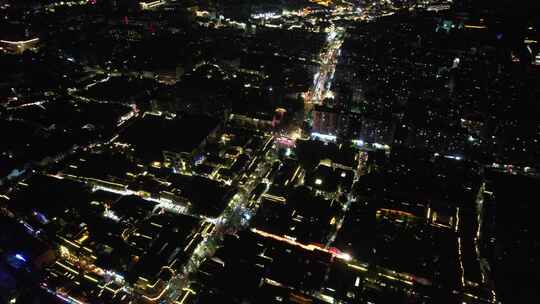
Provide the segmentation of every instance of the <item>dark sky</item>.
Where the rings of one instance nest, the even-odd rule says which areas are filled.
[[[537,16],[538,16],[538,10],[540,10],[540,1],[536,0],[472,0],[473,6],[481,8],[495,9],[499,15],[509,18],[520,17],[527,17],[531,18]]]

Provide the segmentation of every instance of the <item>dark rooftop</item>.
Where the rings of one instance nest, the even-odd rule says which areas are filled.
[[[146,115],[136,122],[121,134],[119,141],[129,143],[135,148],[137,156],[146,161],[162,160],[162,151],[181,152],[185,152],[190,153],[201,144],[208,135],[219,125],[219,121],[214,118],[203,116],[182,116],[167,120],[164,116]]]

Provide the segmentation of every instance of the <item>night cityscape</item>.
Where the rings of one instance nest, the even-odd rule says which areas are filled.
[[[540,173],[540,2],[516,0],[16,0],[0,0],[0,247],[0,303],[45,304],[459,304],[540,304],[540,223],[533,208],[539,203]]]

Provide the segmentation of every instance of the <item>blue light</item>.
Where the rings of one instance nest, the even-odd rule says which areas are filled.
[[[40,212],[36,211],[34,211],[34,214],[39,222],[43,224],[47,224],[49,222],[45,215]]]
[[[352,140],[352,141],[355,145],[360,146],[360,147],[364,145],[365,143],[363,140],[359,139],[357,140]]]
[[[334,141],[336,140],[336,136],[335,135],[327,134],[322,134],[317,132],[313,132],[312,134],[311,132],[311,137],[318,138],[318,139],[322,139],[324,141]]]
[[[290,148],[287,148],[285,154],[286,156],[290,156],[292,152]]]
[[[27,262],[27,259],[25,257],[20,254],[16,254],[15,257],[15,258],[24,262]]]

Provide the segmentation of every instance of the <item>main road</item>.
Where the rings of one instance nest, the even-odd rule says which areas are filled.
[[[334,95],[331,90],[337,63],[341,52],[341,48],[345,35],[345,29],[331,25],[327,30],[327,37],[326,42],[318,56],[319,67],[314,75],[312,86],[308,91],[304,93],[304,106],[303,111],[298,112],[287,129],[287,137],[294,139],[298,138],[304,122],[309,118],[315,104],[322,104],[324,99]]]
[[[304,99],[307,110],[311,110],[311,105],[315,104],[319,104],[327,97],[331,95],[331,89],[338,58],[341,53],[341,46],[343,42],[345,29],[332,25],[328,29],[326,44],[319,55],[320,65],[318,70],[315,74],[311,89],[305,94]]]
[[[248,224],[252,214],[256,211],[257,204],[255,208],[251,207],[249,196],[258,184],[261,183],[265,174],[271,167],[274,158],[271,150],[274,140],[274,136],[269,136],[262,149],[258,151],[254,158],[254,166],[250,166],[251,170],[248,169],[245,173],[248,177],[245,183],[240,183],[239,179],[232,185],[237,188],[237,192],[231,199],[222,214],[214,221],[215,227],[203,240],[195,249],[185,266],[167,283],[165,292],[159,297],[158,301],[150,301],[152,302],[177,303],[175,302],[185,289],[189,287],[189,277],[198,270],[201,263],[206,259],[213,256],[215,252],[216,246],[222,239],[224,234],[244,228]],[[236,221],[237,217],[243,221]]]
[[[249,201],[248,197],[250,193],[262,179],[263,174],[258,174],[244,185],[238,187],[239,191],[231,200],[228,206],[221,216],[216,221],[216,229],[201,242],[196,248],[190,259],[183,268],[168,283],[166,287],[167,289],[157,302],[173,303],[180,295],[182,290],[188,286],[189,282],[189,276],[197,270],[201,262],[214,254],[214,245],[211,244],[217,242],[222,238],[222,232],[227,229],[231,228],[232,223],[231,218],[238,216],[237,212],[246,212],[249,208]],[[301,123],[306,119],[314,104],[321,104],[325,97],[331,94],[331,89],[338,58],[341,52],[341,45],[343,44],[345,29],[333,26],[328,27],[326,43],[318,56],[320,62],[320,66],[315,74],[312,87],[304,96],[304,111],[300,113],[302,116],[295,120],[289,129],[293,134],[301,127]],[[255,171],[264,173],[269,167],[269,161],[264,157],[259,157],[262,161],[256,166],[263,169]]]

